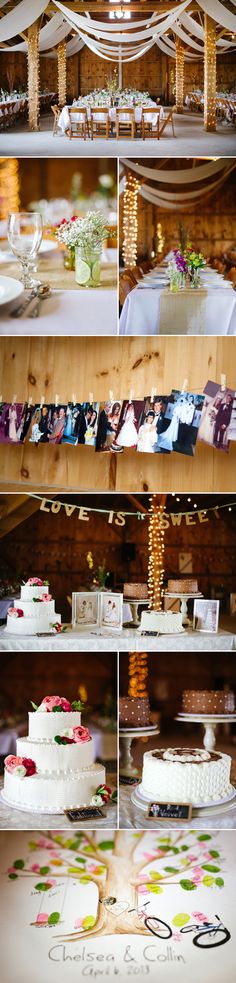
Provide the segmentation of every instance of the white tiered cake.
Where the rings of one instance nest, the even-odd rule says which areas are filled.
[[[171,802],[188,802],[193,804],[210,803],[226,799],[232,792],[230,781],[231,759],[229,755],[219,752],[202,749],[186,748],[168,748],[149,751],[144,753],[142,779],[141,784],[138,788],[139,795],[148,801]]]
[[[20,598],[15,600],[14,605],[8,609],[6,632],[13,633],[19,635],[30,635],[50,633],[56,630],[61,626],[61,615],[55,612],[55,602],[49,592],[49,586],[48,581],[43,581],[39,578],[30,578],[21,588],[21,594]]]
[[[100,789],[104,786],[106,776],[104,766],[94,763],[94,744],[87,728],[81,726],[81,712],[72,708],[79,703],[71,704],[62,697],[46,697],[40,706],[33,712],[29,712],[29,736],[17,739],[16,756],[10,755],[5,759],[4,786],[3,797],[13,806],[34,812],[49,813],[63,813],[64,809],[84,807],[92,804],[100,805],[104,803]]]

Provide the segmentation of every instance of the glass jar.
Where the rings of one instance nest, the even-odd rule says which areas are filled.
[[[74,271],[75,269],[75,247],[67,247],[64,254],[64,267],[65,269]]]
[[[101,269],[101,260],[102,246],[99,245],[95,247],[85,247],[77,246],[75,249],[75,281],[82,287],[97,287],[100,285]]]
[[[193,268],[190,275],[191,281],[191,287],[196,289],[197,288],[199,287],[200,283],[200,269],[198,268]]]

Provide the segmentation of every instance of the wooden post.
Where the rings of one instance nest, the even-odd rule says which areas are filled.
[[[204,14],[204,128],[208,131],[216,131],[216,26],[215,21],[206,14]]]
[[[176,36],[175,44],[176,48],[176,105],[177,113],[183,113],[184,91],[184,51],[183,46],[180,39]]]
[[[58,103],[61,108],[66,105],[66,90],[67,86],[66,71],[66,42],[62,40],[59,44],[57,48],[58,60]]]
[[[39,131],[39,115],[40,111],[39,92],[39,30],[40,18],[28,28],[28,114],[29,128],[35,131]]]

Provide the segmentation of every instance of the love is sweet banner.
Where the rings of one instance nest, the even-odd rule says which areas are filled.
[[[63,502],[57,499],[52,499],[36,494],[28,496],[40,502],[40,511],[47,514],[57,515],[63,512],[69,520],[72,516],[79,521],[89,522],[93,515],[100,514],[107,517],[107,521],[108,525],[124,526],[130,518],[140,521],[149,520],[150,516],[150,511],[145,511],[115,510],[103,508],[89,507],[85,504],[79,505]],[[182,525],[193,526],[198,523],[202,524],[210,521],[213,519],[220,520],[220,514],[223,510],[232,511],[236,506],[236,501],[230,504],[226,503],[213,506],[206,509],[200,509],[185,511],[162,512],[162,528],[167,529],[173,526],[179,527]]]
[[[99,453],[122,453],[126,447],[142,453],[153,453],[170,454],[172,451],[189,456],[194,456],[197,441],[202,441],[215,449],[228,452],[231,439],[236,441],[236,391],[208,380],[203,393],[172,389],[170,394],[154,393],[134,400],[131,395],[125,399],[114,399],[112,395],[106,402],[79,402],[36,404],[14,402],[10,403],[0,402],[0,443],[18,445],[29,442],[35,444],[70,444],[76,446],[82,445],[92,447]]]

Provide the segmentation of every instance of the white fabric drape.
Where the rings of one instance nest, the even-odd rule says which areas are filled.
[[[158,205],[161,208],[177,209],[188,208],[195,205],[197,199],[201,199],[207,195],[208,197],[220,188],[234,168],[236,164],[231,164],[219,178],[204,188],[192,191],[188,190],[180,193],[163,191],[153,189],[151,186],[145,184],[140,187],[139,194],[145,199],[156,206]]]
[[[175,21],[188,6],[191,0],[183,0],[183,2],[176,7],[166,16],[162,14],[162,23],[154,24],[149,27],[147,25],[147,21],[145,21],[146,30],[134,30],[136,24],[126,23],[122,24],[122,33],[118,33],[119,29],[116,25],[110,25],[104,30],[104,23],[88,20],[80,15],[70,11],[69,14],[70,20],[79,31],[84,30],[90,35],[91,34],[106,40],[112,40],[111,29],[116,31],[115,41],[122,44],[131,42],[134,40],[145,41],[151,38],[155,39],[155,35],[160,35],[165,31],[171,28]],[[68,16],[68,9],[58,0],[54,0],[55,4],[62,12],[66,16]],[[137,22],[137,25],[140,29],[140,22]]]
[[[45,51],[56,45],[68,35],[71,29],[67,22],[63,21],[62,16],[58,11],[39,32],[39,48],[40,52]],[[6,48],[1,48],[2,51],[21,52],[27,53],[28,47],[27,42],[23,42]]]
[[[128,167],[130,170],[134,171],[144,177],[160,183],[168,183],[177,184],[194,183],[209,177],[213,174],[224,169],[228,163],[227,158],[221,158],[202,165],[202,164],[190,169],[183,169],[180,171],[163,171],[162,169],[152,168],[137,164],[133,160],[127,159],[121,159],[121,163]]]
[[[192,18],[190,14],[184,12],[181,17],[181,24],[192,34],[197,37],[204,42],[204,28],[196,21]],[[227,47],[225,48],[235,47],[235,42],[224,39],[218,39],[216,43],[218,47]],[[236,6],[236,0],[235,1]]]
[[[231,31],[236,32],[236,16],[224,7],[220,0],[199,0],[199,4],[202,9],[206,13],[222,26]]]
[[[199,52],[203,55],[204,54],[204,50],[203,46],[199,44],[182,29],[179,24],[175,24],[174,26],[173,24],[173,32],[186,44],[191,46],[195,50]]]
[[[48,0],[32,0],[21,0],[21,2],[0,20],[0,42],[8,40],[8,39],[17,35],[29,27],[45,10],[48,4]]]

